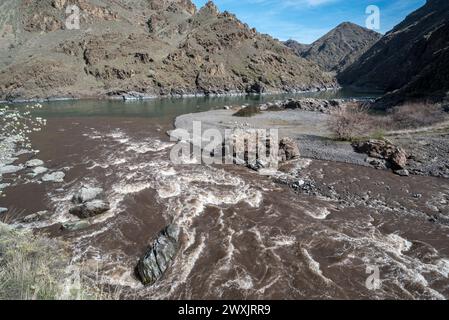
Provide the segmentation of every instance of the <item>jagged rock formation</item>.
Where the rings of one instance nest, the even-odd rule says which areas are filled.
[[[179,230],[177,226],[174,225],[170,225],[163,230],[162,230],[152,244],[148,251],[140,260],[136,268],[136,273],[144,285],[151,285],[157,281],[164,273],[170,265],[178,249],[178,244]]]
[[[259,131],[255,129],[237,129],[232,132],[229,141],[223,141],[223,154],[226,154],[226,149],[231,150],[233,160],[236,164],[243,165],[253,170],[263,174],[272,173],[276,171],[279,163],[283,163],[292,160],[300,158],[300,152],[297,142],[288,137],[283,137],[278,141],[272,139],[272,136],[260,135]]]
[[[449,0],[428,0],[425,5],[411,14],[407,18],[388,33],[369,50],[339,76],[339,80],[342,84],[379,90],[389,92],[377,102],[377,106],[383,108],[400,104],[408,100],[419,100],[423,99],[440,100],[447,97],[449,88]]]
[[[70,209],[70,213],[77,216],[82,219],[85,219],[99,215],[109,210],[110,210],[110,203],[98,198],[103,192],[103,188],[97,188],[88,186],[84,186],[72,197],[72,201],[76,206]]]
[[[17,0],[4,0],[0,6],[0,35],[2,39],[0,49],[0,100],[10,100],[55,97],[125,96],[140,97],[158,95],[210,94],[256,92],[313,90],[334,87],[336,83],[332,76],[326,74],[315,64],[298,57],[281,43],[250,28],[228,12],[221,13],[211,1],[199,10],[188,0],[43,0],[39,1]],[[67,30],[65,23],[66,16],[65,9],[68,3],[78,5],[81,10],[80,30]]]
[[[74,215],[82,219],[85,219],[93,217],[101,214],[111,209],[109,203],[102,200],[93,200],[78,205],[70,209],[70,214]]]
[[[371,158],[379,159],[387,161],[387,166],[395,170],[400,170],[404,169],[406,165],[408,160],[408,156],[404,149],[394,145],[390,141],[380,140],[370,140],[368,141],[353,142],[353,146],[356,152],[367,154]]]
[[[294,50],[300,56],[308,60],[316,63],[327,71],[340,72],[345,69],[370,48],[381,38],[381,34],[349,22],[344,22],[310,45],[304,45],[292,40],[286,42],[285,44]]]

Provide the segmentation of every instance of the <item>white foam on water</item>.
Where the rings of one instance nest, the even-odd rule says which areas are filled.
[[[127,163],[127,159],[125,158],[118,158],[120,159],[116,159],[112,161],[112,165],[115,166],[116,166]]]
[[[130,143],[126,149],[127,152],[132,151],[141,154],[145,154],[149,152],[155,152],[162,151],[173,146],[175,144],[171,143],[165,143],[158,140],[146,140],[148,141],[138,142],[134,142]]]
[[[117,184],[112,187],[112,191],[116,193],[117,194],[126,195],[138,193],[144,190],[151,188],[153,184],[149,182],[124,183],[122,182]]]
[[[181,188],[179,184],[174,184],[170,185],[158,187],[157,192],[160,198],[165,199],[178,196],[181,194]]]
[[[437,262],[436,266],[440,273],[447,278],[449,277],[449,259],[441,259]]]
[[[389,246],[390,244],[394,251],[395,251],[397,255],[401,255],[404,252],[406,252],[410,250],[413,244],[409,241],[396,234],[390,234],[386,237],[389,241]]]
[[[163,176],[173,176],[177,174],[177,172],[174,168],[170,168],[167,170],[160,170],[160,174]]]
[[[256,292],[260,295],[264,296],[266,290],[267,290],[273,286],[275,284],[281,279],[281,276],[279,275],[275,277],[269,282],[264,286],[258,289]]]
[[[411,292],[405,288],[410,284],[420,287],[423,293],[425,291],[425,297],[435,299],[444,299],[443,295],[431,287],[430,278],[433,282],[438,279],[437,274],[447,279],[447,265],[440,259],[433,264],[425,263],[418,258],[407,254],[413,246],[411,242],[397,234],[383,234],[377,229],[371,226],[371,229],[365,229],[365,232],[358,237],[351,236],[341,233],[336,233],[332,235],[328,235],[339,241],[343,241],[353,248],[353,255],[361,259],[367,265],[377,265],[381,271],[380,275],[383,282],[390,281],[398,286],[404,293],[412,298],[419,298],[424,296],[417,290]],[[387,274],[382,274],[383,267],[391,271]]]
[[[322,279],[326,284],[328,284],[332,283],[332,280],[324,276],[321,269],[320,268],[320,264],[316,261],[313,258],[310,254],[305,248],[301,248],[301,251],[305,259],[309,269],[316,275]]]
[[[315,219],[322,220],[326,219],[330,214],[330,211],[326,208],[316,208],[316,210],[308,210],[304,209],[304,212],[308,215]]]
[[[246,274],[244,274],[244,275],[235,279],[230,280],[226,281],[223,285],[223,287],[240,289],[241,290],[249,290],[254,288],[254,284],[253,280],[250,275]]]
[[[205,248],[205,235],[196,236],[196,231],[192,226],[195,219],[203,214],[207,206],[223,207],[243,203],[255,208],[259,207],[263,200],[262,192],[249,185],[240,177],[229,173],[224,170],[208,166],[188,166],[178,170],[167,158],[167,148],[174,144],[148,139],[142,142],[134,141],[121,130],[117,129],[107,134],[96,133],[93,135],[113,139],[118,146],[102,145],[99,158],[89,159],[94,164],[90,168],[99,167],[104,168],[109,181],[115,181],[109,187],[105,185],[105,200],[110,202],[111,210],[91,220],[92,224],[108,221],[125,209],[122,204],[126,197],[131,197],[147,189],[155,190],[166,209],[164,215],[168,221],[175,223],[184,231],[185,237],[177,257],[172,265],[173,271],[169,272],[170,284],[170,290],[164,290],[164,295],[168,296],[181,284],[185,282]],[[55,208],[55,215],[51,218],[51,223],[58,222],[62,223],[75,220],[68,212],[71,206],[71,199],[78,185],[74,185],[60,194],[55,193],[51,194]],[[104,259],[105,254],[96,253],[95,248],[85,242],[111,229],[111,223],[93,232],[81,232],[75,240],[78,248],[77,259],[87,254],[96,254]],[[233,254],[232,238],[233,230],[229,237],[228,257],[225,265],[230,266]],[[110,279],[111,283],[133,282],[131,274],[119,279]],[[161,160],[154,154],[149,160],[145,153],[150,152],[160,152]],[[246,287],[244,280],[240,286]],[[114,153],[109,152],[114,147]]]
[[[281,235],[271,238],[271,240],[274,244],[277,247],[293,246],[296,242],[296,237],[292,236]]]

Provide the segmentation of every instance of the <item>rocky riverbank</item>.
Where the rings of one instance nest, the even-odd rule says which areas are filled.
[[[304,156],[302,145],[286,135],[280,136],[280,165],[277,172],[269,176],[262,176],[241,165],[177,165],[170,160],[172,145],[164,133],[172,127],[172,116],[147,117],[128,115],[130,104],[121,103],[124,116],[80,116],[67,109],[64,117],[45,108],[29,115],[34,120],[38,115],[49,117],[45,130],[31,134],[32,149],[41,150],[37,154],[23,155],[10,164],[24,167],[20,172],[4,174],[2,183],[14,184],[3,189],[6,196],[0,199],[0,206],[9,209],[0,216],[17,228],[30,229],[37,234],[43,233],[65,241],[73,256],[71,261],[87,267],[87,274],[101,274],[91,280],[122,292],[122,298],[163,299],[257,299],[282,297],[296,299],[329,296],[337,298],[426,298],[441,299],[448,296],[447,287],[448,254],[445,239],[447,231],[448,180],[421,176],[400,177],[389,170],[379,170],[341,162],[316,160]],[[251,117],[234,117],[240,107],[225,106],[222,100],[222,109],[215,111],[229,117],[229,123],[223,122],[224,127],[252,128],[263,122],[268,128],[274,121],[281,132],[294,133],[299,129],[305,135],[332,146],[319,148],[320,154],[328,150],[335,156],[333,145],[342,145],[341,156],[359,157],[362,163],[376,154],[355,153],[350,143],[341,143],[329,138],[330,132],[323,123],[333,114],[292,109],[262,111]],[[374,263],[382,270],[382,290],[373,292],[362,286],[366,278],[365,267]],[[31,177],[34,166],[48,168],[47,172]],[[388,150],[397,151],[389,146],[384,153],[378,149],[377,154],[391,161]],[[204,116],[204,125],[215,125],[215,119]],[[47,174],[55,181],[42,182],[42,177]],[[85,104],[82,111],[91,111]],[[240,105],[250,101],[242,98]]]
[[[249,106],[225,106],[224,110],[216,110],[200,113],[182,115],[175,120],[175,128],[184,129],[192,133],[192,127],[193,121],[200,121],[203,131],[213,128],[223,132],[227,129],[241,129],[245,130],[256,129],[278,129],[279,137],[289,137],[297,143],[302,157],[312,159],[347,163],[380,169],[394,170],[398,175],[407,176],[411,174],[449,177],[449,165],[447,161],[447,152],[449,144],[444,138],[449,130],[449,126],[445,127],[444,123],[436,125],[435,129],[429,128],[425,131],[418,131],[414,133],[410,131],[386,133],[381,140],[371,139],[362,140],[355,143],[339,141],[334,138],[328,124],[333,112],[355,101],[341,99],[327,100],[308,98],[304,99],[290,99]]]

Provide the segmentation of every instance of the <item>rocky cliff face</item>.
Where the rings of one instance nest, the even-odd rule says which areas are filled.
[[[324,72],[315,64],[298,57],[281,43],[250,28],[228,12],[220,13],[212,1],[199,10],[188,0],[43,0],[39,1],[19,0],[5,0],[0,6],[0,29],[3,39],[0,48],[0,100],[64,97],[115,96],[132,92],[136,96],[153,95],[218,94],[226,93],[292,91],[318,89],[335,86],[335,80]],[[81,10],[80,30],[67,30],[65,23],[66,16],[65,9],[69,3],[78,5]]]
[[[424,99],[439,100],[446,98],[449,90],[449,0],[428,0],[424,6],[411,14],[401,23],[388,33],[344,72],[338,77],[341,84],[375,89],[388,92],[378,103],[378,107],[387,107],[402,103],[408,100]]]
[[[370,30],[349,22],[344,22],[310,45],[304,45],[291,40],[284,43],[294,50],[300,56],[319,65],[325,70],[339,73],[345,69],[370,48],[381,38],[380,34],[374,31]]]

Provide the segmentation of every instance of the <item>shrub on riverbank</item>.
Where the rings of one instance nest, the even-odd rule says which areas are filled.
[[[373,114],[368,107],[362,105],[357,103],[352,103],[333,111],[332,110],[328,125],[336,140],[351,141],[368,138],[379,139],[383,139],[388,132],[393,130],[414,129],[432,126],[448,119],[448,116],[441,105],[424,103],[414,103],[402,105],[392,109],[389,113],[383,114]]]
[[[367,108],[357,103],[352,103],[332,111],[328,124],[329,128],[337,140],[347,141],[351,141],[358,138],[367,136],[371,130],[372,122],[371,116],[368,113]]]
[[[401,106],[395,107],[392,112],[391,117],[393,123],[396,129],[415,129],[417,128],[431,126],[440,122],[444,121],[446,119],[446,115],[442,106],[438,104],[422,103],[412,103]]]

